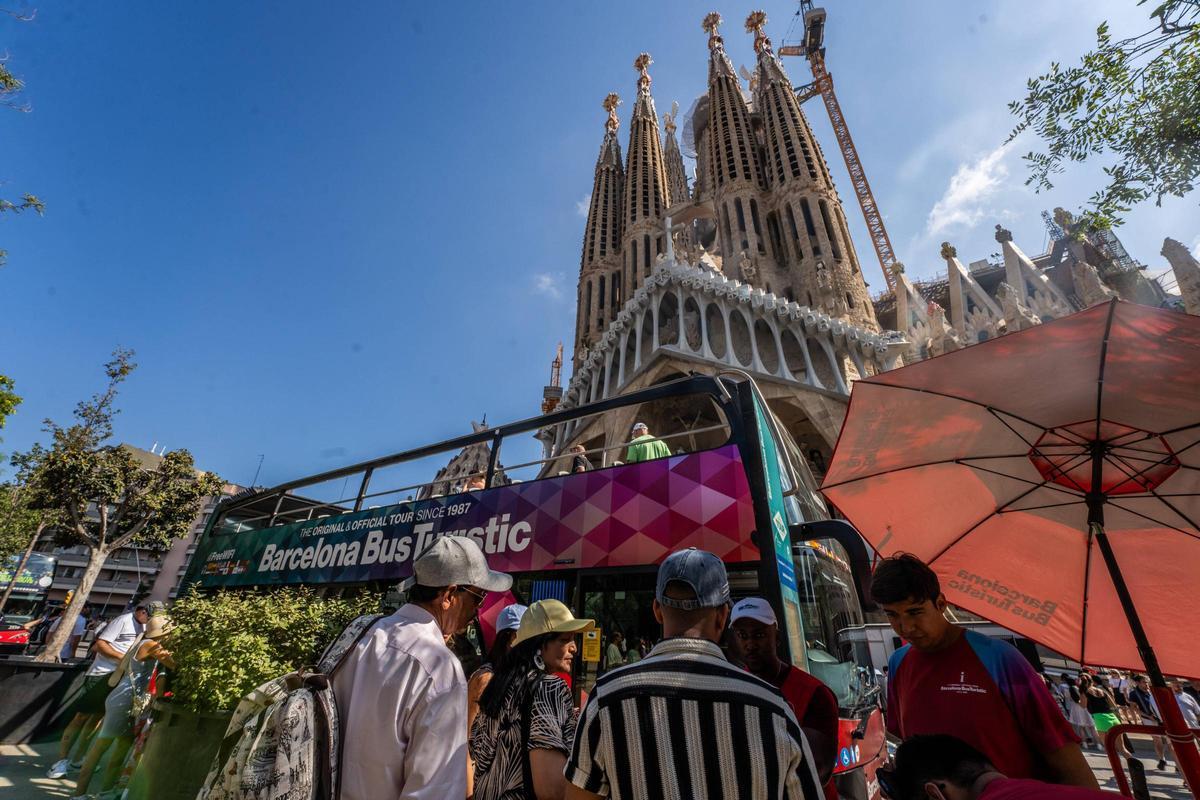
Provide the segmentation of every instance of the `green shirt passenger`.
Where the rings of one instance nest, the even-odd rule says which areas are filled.
[[[625,456],[625,463],[636,463],[671,456],[671,451],[665,443],[651,435],[645,423],[639,422],[634,425],[632,432],[633,438],[627,448]]]

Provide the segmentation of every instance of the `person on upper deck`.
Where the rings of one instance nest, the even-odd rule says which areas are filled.
[[[667,444],[652,435],[645,422],[637,422],[632,429],[632,438],[626,450],[625,463],[636,463],[670,456],[671,452]]]
[[[945,617],[948,603],[935,572],[917,557],[902,552],[880,561],[872,578],[871,595],[884,611],[894,632],[908,643],[894,652],[889,662],[887,729],[902,739],[923,734],[948,734],[958,737],[985,754],[992,765],[1011,778],[1042,778],[1055,783],[1098,789],[1095,776],[1083,756],[1079,740],[1033,667],[1012,644],[961,628]]]

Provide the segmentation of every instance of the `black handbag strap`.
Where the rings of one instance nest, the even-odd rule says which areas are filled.
[[[536,800],[536,796],[533,782],[529,743],[533,699],[537,686],[537,682],[532,686],[521,707],[520,733],[521,758],[524,792],[526,800]],[[539,675],[538,681],[542,680]]]

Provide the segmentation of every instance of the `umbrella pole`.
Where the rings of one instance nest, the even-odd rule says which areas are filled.
[[[1132,600],[1131,596],[1101,522],[1088,519],[1092,534],[1099,548],[1135,640],[1138,651],[1146,668],[1154,696],[1179,767],[1195,797],[1195,790],[1200,787],[1200,753],[1197,749],[1195,738],[1188,727],[1172,691],[1168,687]],[[1091,510],[1089,501],[1089,517],[1093,516]]]

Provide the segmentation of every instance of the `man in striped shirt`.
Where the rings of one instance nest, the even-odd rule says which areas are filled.
[[[616,800],[716,800],[724,798],[747,800],[822,800],[823,795],[807,742],[791,709],[774,687],[727,662],[717,644],[729,618],[730,593],[724,564],[711,553],[690,548],[668,556],[658,571],[654,614],[663,627],[664,638],[643,660],[605,674],[598,680],[581,717],[572,752],[565,769],[568,800],[590,800],[607,797]]]

